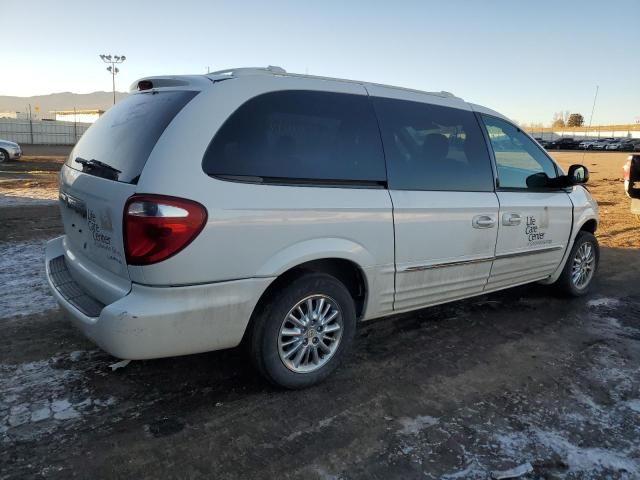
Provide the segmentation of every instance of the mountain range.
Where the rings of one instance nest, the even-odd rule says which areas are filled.
[[[54,110],[93,109],[107,110],[113,103],[113,92],[97,91],[92,93],[80,94],[66,92],[27,97],[5,96],[0,96],[0,112],[28,112],[28,106],[30,103],[34,118],[47,116],[49,112]],[[128,94],[124,92],[116,92],[116,102],[124,97]],[[37,111],[36,107],[39,107],[39,115],[37,115]]]

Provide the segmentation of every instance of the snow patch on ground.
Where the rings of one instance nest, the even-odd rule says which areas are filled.
[[[440,477],[443,480],[448,480],[463,479],[465,480],[477,478],[487,478],[485,469],[480,468],[475,461],[466,466],[464,469],[451,473],[445,474]]]
[[[43,205],[52,205],[56,203],[57,199],[36,198],[30,197],[26,197],[19,195],[4,194],[0,196],[0,207],[13,207],[20,206]]]
[[[625,404],[628,408],[637,413],[640,414],[640,399],[631,399],[633,400],[628,400]]]
[[[627,400],[640,376],[636,367],[629,364],[622,354],[608,345],[596,345],[592,354],[591,365],[580,373],[596,387],[589,390],[608,392],[607,405],[602,405],[575,384],[569,386],[572,395],[577,402],[576,411],[563,414],[545,409],[523,415],[518,422],[526,427],[520,431],[505,430],[494,432],[493,438],[499,445],[501,454],[512,460],[543,458],[558,458],[567,470],[560,476],[571,478],[576,474],[581,478],[596,479],[603,478],[613,472],[623,476],[613,478],[640,478],[640,462],[636,459],[639,430],[635,439],[627,440],[620,433],[629,429],[635,423],[633,412],[640,413],[640,399]],[[580,433],[592,429],[603,432],[603,437],[609,439],[593,444],[586,443]]]
[[[630,478],[638,478],[640,474],[640,465],[631,459],[629,450],[618,450],[596,447],[582,447],[575,444],[560,432],[535,428],[529,431],[503,435],[497,437],[504,449],[514,455],[526,448],[546,450],[551,454],[557,455],[564,460],[570,471],[583,473],[592,472],[613,471],[618,472],[623,471],[630,475]]]
[[[405,417],[398,419],[398,421],[402,427],[399,431],[400,434],[405,435],[415,435],[419,434],[422,429],[438,424],[439,420],[433,416],[424,416],[419,416],[412,418]]]
[[[627,326],[615,317],[591,315],[592,326],[612,341],[589,344],[580,354],[580,358],[569,360],[573,376],[561,379],[563,389],[569,393],[567,401],[560,404],[542,390],[537,394],[514,392],[505,393],[511,408],[501,414],[499,406],[504,404],[504,398],[488,399],[476,403],[473,409],[461,409],[456,417],[440,421],[438,427],[421,432],[421,436],[404,436],[400,451],[409,452],[413,461],[429,461],[430,456],[442,453],[444,444],[449,455],[459,459],[458,468],[432,475],[427,478],[489,478],[491,471],[508,469],[529,461],[536,473],[525,478],[578,478],[592,480],[604,478],[640,478],[640,431],[639,427],[640,405],[637,389],[640,379],[640,369],[617,347],[616,338],[620,335],[636,334],[638,330]],[[624,301],[599,298],[595,305],[625,308]],[[471,439],[469,444],[456,443],[457,438]],[[478,418],[487,418],[483,423],[478,423]]]
[[[58,201],[58,189],[49,184],[36,182],[27,182],[17,187],[11,186],[12,187],[2,186],[0,182],[0,207],[27,205],[35,205],[52,204]],[[13,182],[13,179],[9,179],[8,182]]]
[[[86,386],[82,371],[56,367],[56,362],[67,361],[74,362],[73,357],[77,357],[77,351],[72,354],[55,358],[13,365],[9,364],[0,364],[0,384],[2,388],[0,395],[0,442],[4,443],[19,439],[24,440],[33,439],[58,427],[61,422],[78,421],[86,414],[97,412],[116,403],[116,398],[111,396],[106,398],[93,398]]]
[[[2,319],[39,313],[55,308],[57,305],[49,290],[45,275],[44,254],[46,239],[37,241],[11,242],[0,242],[0,284],[3,290],[0,300],[0,320]]]
[[[619,299],[610,297],[602,297],[590,300],[587,302],[587,306],[592,307],[614,307],[619,306],[621,302]]]

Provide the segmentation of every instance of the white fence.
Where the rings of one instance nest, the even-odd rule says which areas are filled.
[[[88,123],[81,123],[57,121],[31,120],[0,119],[0,139],[12,141],[22,144],[49,145],[74,145],[81,136],[92,125]]]

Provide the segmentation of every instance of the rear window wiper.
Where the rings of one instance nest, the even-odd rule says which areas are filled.
[[[89,160],[79,157],[75,158],[75,162],[82,164],[82,172],[92,174],[108,179],[115,180],[117,181],[120,173],[122,173],[121,171],[103,162],[93,159]]]

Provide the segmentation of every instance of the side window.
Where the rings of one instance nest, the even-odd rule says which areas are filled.
[[[517,127],[501,119],[486,115],[482,115],[486,130],[493,148],[497,165],[499,186],[503,188],[528,188],[527,179],[536,174],[544,173],[550,178],[555,178],[557,174],[555,165],[537,145]]]
[[[423,103],[377,97],[373,97],[373,101],[380,124],[387,162],[389,188],[401,190],[461,191],[494,191],[493,173],[487,147],[479,125],[473,113],[469,111]]]
[[[386,172],[381,142],[374,112],[366,96],[314,91],[281,91],[263,94],[248,101],[231,115],[217,133],[206,151],[203,161],[203,170],[210,175],[220,175],[258,177],[277,179],[355,181],[386,181]]]

